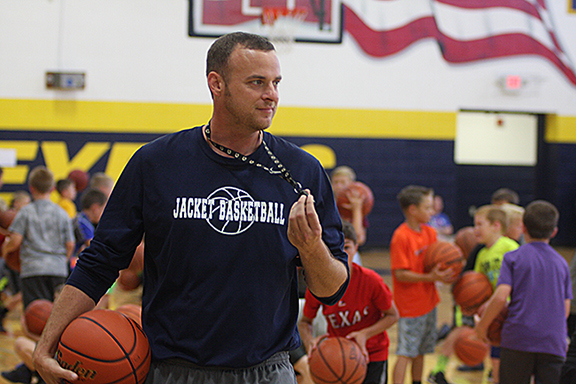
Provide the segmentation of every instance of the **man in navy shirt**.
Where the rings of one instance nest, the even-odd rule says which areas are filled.
[[[271,125],[279,100],[280,67],[273,45],[263,37],[239,32],[220,37],[209,49],[207,61],[207,78],[213,101],[213,117],[207,125],[167,135],[141,148],[128,163],[114,189],[90,246],[83,252],[54,309],[34,355],[35,366],[48,384],[57,383],[62,379],[73,381],[77,376],[74,372],[62,369],[53,358],[59,337],[73,319],[91,309],[117,277],[119,270],[128,266],[135,249],[143,238],[145,243],[142,325],[150,340],[153,362],[146,383],[263,382],[296,383],[287,352],[301,344],[297,330],[298,300],[296,266],[303,265],[309,290],[324,304],[333,305],[343,296],[349,280],[340,221],[329,181],[318,161],[295,146],[264,131]]]

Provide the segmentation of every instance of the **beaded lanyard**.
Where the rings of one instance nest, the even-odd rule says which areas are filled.
[[[274,155],[265,142],[264,138],[262,138],[262,144],[269,157],[280,170],[275,170],[260,163],[231,149],[212,141],[211,134],[210,123],[203,128],[209,143],[222,152],[227,154],[243,162],[265,170],[270,174],[279,176],[290,184],[299,196],[304,195],[308,196],[308,194],[302,187],[301,183],[294,180],[289,170],[283,166],[279,159]]]

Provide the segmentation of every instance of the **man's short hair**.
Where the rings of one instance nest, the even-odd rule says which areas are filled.
[[[397,196],[397,200],[402,210],[405,211],[409,206],[414,205],[418,206],[423,201],[424,197],[429,195],[433,195],[434,193],[433,189],[421,186],[414,185],[410,185],[405,187],[399,192]]]
[[[501,225],[502,234],[506,233],[508,226],[509,221],[508,216],[503,208],[499,206],[494,204],[486,205],[481,207],[475,212],[475,216],[481,215],[485,216],[488,221],[492,224],[498,221]]]
[[[355,229],[351,223],[343,220],[342,223],[342,231],[346,240],[350,240],[357,244],[357,235]]]
[[[63,191],[75,183],[70,179],[61,179],[56,182],[56,189],[58,192],[58,193],[62,194]]]
[[[492,204],[504,203],[508,203],[518,205],[520,201],[519,196],[516,192],[508,188],[500,188],[493,193],[491,199]]]
[[[82,210],[87,210],[91,208],[94,204],[101,205],[99,206],[105,205],[107,201],[107,197],[105,193],[97,189],[89,188],[82,194],[80,202]]]
[[[537,200],[530,203],[526,208],[523,218],[523,222],[526,230],[532,239],[550,239],[553,233],[558,224],[559,217],[559,213],[556,207],[552,204],[543,200]]]
[[[55,184],[53,173],[44,166],[37,166],[30,172],[29,179],[29,185],[37,191],[42,194],[51,192],[54,187],[54,182]]]
[[[222,76],[226,81],[228,73],[228,65],[230,56],[234,50],[238,45],[244,48],[254,50],[264,51],[266,52],[275,50],[274,46],[267,38],[254,34],[242,32],[233,32],[225,35],[217,39],[210,48],[207,55],[206,76],[208,76],[210,72],[215,72]]]

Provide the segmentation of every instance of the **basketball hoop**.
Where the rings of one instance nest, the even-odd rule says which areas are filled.
[[[263,34],[268,37],[271,41],[277,45],[277,49],[282,49],[286,51],[290,50],[295,40],[295,35],[298,28],[304,20],[307,14],[306,8],[301,7],[297,7],[290,9],[286,7],[264,7],[261,16],[261,22]]]

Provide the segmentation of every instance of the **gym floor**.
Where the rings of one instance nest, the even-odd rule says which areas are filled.
[[[13,343],[16,337],[22,334],[19,319],[23,309],[19,308],[9,313],[4,323],[5,328],[9,331],[7,335],[0,335],[0,371],[10,370],[20,362],[13,349]],[[486,370],[482,371],[470,372],[461,372],[456,369],[461,364],[455,357],[450,360],[447,372],[447,379],[454,384],[479,384],[490,383],[487,376],[490,368],[489,358],[485,362]],[[385,282],[392,288],[389,253],[387,249],[363,250],[362,255],[363,265],[376,271],[381,274]],[[450,286],[439,284],[438,288],[441,297],[441,301],[438,307],[438,327],[452,323],[452,299],[450,291]],[[138,303],[139,291],[125,292],[116,290],[111,299],[111,304],[113,308],[125,303]],[[389,383],[391,378],[391,372],[396,360],[395,352],[397,343],[397,329],[394,325],[388,332],[391,341],[389,363]],[[426,382],[427,376],[436,363],[437,353],[425,356],[425,362],[423,382]],[[574,253],[574,248],[556,248],[569,262]],[[405,384],[410,384],[411,380],[409,372],[406,373]],[[0,383],[10,383],[0,377]]]

